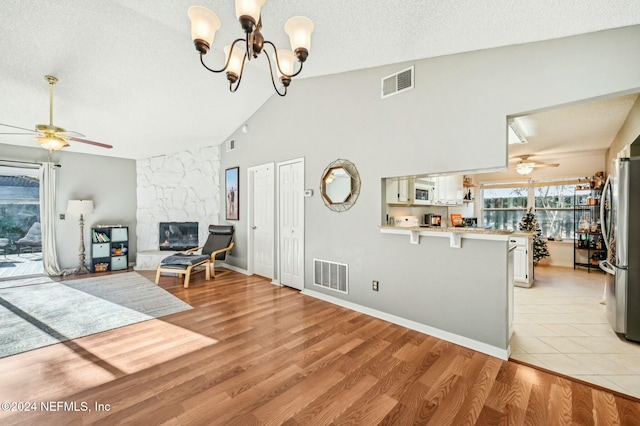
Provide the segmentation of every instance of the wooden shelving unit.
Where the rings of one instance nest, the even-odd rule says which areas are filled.
[[[463,203],[474,203],[475,201],[475,189],[471,189],[473,188],[477,188],[477,184],[476,186],[473,182],[468,181],[470,182],[465,181],[466,177],[465,175],[463,178]],[[470,190],[471,197],[469,199],[469,192]]]
[[[129,234],[128,227],[118,226],[102,226],[92,228],[92,239],[91,252],[92,256],[91,263],[91,268],[92,272],[102,272],[122,270],[128,269]]]

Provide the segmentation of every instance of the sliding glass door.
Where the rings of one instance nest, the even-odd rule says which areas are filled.
[[[0,166],[0,279],[43,274],[42,257],[42,241],[40,223],[40,206],[39,193],[40,181],[38,168]]]

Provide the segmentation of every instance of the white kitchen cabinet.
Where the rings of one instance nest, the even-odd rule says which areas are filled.
[[[463,175],[450,175],[448,176],[439,176],[434,178],[436,185],[435,189],[434,204],[437,205],[450,206],[463,205]]]
[[[510,242],[517,245],[513,252],[514,254],[514,285],[521,287],[531,287],[533,280],[533,261],[532,238],[528,237],[511,237]]]
[[[398,178],[386,178],[386,200],[387,204],[410,204],[413,199],[413,179],[405,177]]]
[[[463,175],[453,175],[451,176],[447,176],[447,200],[450,205],[463,205]]]

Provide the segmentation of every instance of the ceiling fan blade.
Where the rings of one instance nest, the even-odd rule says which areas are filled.
[[[530,165],[533,167],[557,167],[560,165],[557,163],[553,164],[541,163],[535,163]]]
[[[109,149],[113,148],[113,146],[106,144],[98,142],[88,140],[70,136],[68,139],[74,141],[97,146]]]
[[[76,137],[83,138],[87,136],[85,135],[75,131],[66,131],[64,132],[58,132],[57,134],[61,135],[63,137]]]
[[[21,136],[36,136],[39,134],[37,133],[8,133],[0,132],[0,136],[12,135]]]
[[[0,126],[3,126],[16,129],[23,130],[31,133],[28,134],[33,134],[38,133],[33,129],[28,129],[16,126],[4,124],[0,123]],[[1,133],[4,134],[26,134],[24,133]]]

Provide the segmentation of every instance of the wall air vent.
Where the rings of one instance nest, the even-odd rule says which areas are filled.
[[[226,152],[229,152],[234,150],[235,148],[235,140],[233,139],[226,141]]]
[[[348,265],[324,260],[314,259],[314,285],[340,292],[348,294]]]
[[[411,67],[381,79],[381,97],[382,99],[414,88],[414,66]]]

